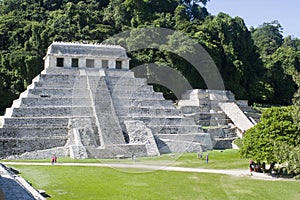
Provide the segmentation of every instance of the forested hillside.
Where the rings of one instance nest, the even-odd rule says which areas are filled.
[[[43,68],[43,57],[46,52],[46,48],[54,41],[87,41],[100,43],[106,38],[123,31],[146,26],[161,27],[181,31],[197,41],[210,53],[220,71],[227,89],[232,91],[238,99],[247,99],[251,102],[286,105],[299,102],[300,66],[299,60],[300,56],[300,39],[291,37],[283,38],[280,25],[277,21],[265,23],[257,28],[248,29],[242,19],[238,17],[233,18],[226,14],[221,13],[213,17],[205,7],[209,0],[88,0],[84,1],[76,0],[0,0],[0,109],[2,113],[20,93]],[[202,88],[206,87],[201,78],[192,68],[189,63],[167,52],[150,50],[143,50],[131,53],[132,61],[132,67],[141,63],[153,63],[158,62],[170,65],[175,69],[181,71],[194,88]]]

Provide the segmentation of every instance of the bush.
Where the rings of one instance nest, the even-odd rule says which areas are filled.
[[[237,144],[237,146],[239,149],[243,147],[243,140],[240,138],[236,138],[233,142],[236,146]]]

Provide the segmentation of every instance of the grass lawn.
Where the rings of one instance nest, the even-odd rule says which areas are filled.
[[[136,162],[140,164],[155,165],[169,165],[181,167],[199,168],[222,169],[248,169],[249,160],[245,159],[241,159],[239,156],[238,150],[228,149],[229,150],[219,151],[216,150],[203,153],[203,160],[197,159],[197,153],[169,154],[165,154],[160,156],[152,157],[137,157]],[[69,163],[75,162],[78,163],[121,163],[132,164],[133,162],[131,158],[127,159],[92,159],[76,160],[69,158],[58,158],[58,162]],[[12,160],[15,162],[50,162],[51,158],[45,160],[16,160],[18,161]],[[208,152],[209,156],[209,164],[205,164],[205,156]],[[6,160],[1,161],[5,162]]]
[[[202,160],[197,158],[197,154],[195,153],[174,154],[170,155],[163,155],[159,157],[147,158],[141,158],[137,160],[142,163],[146,163],[155,164],[155,162],[160,163],[169,163],[170,165],[182,167],[198,168],[221,169],[248,169],[249,161],[248,159],[240,159],[238,150],[229,149],[222,151],[213,150],[215,151],[204,152],[202,156]],[[209,154],[209,161],[206,165],[205,158],[205,154]]]
[[[42,189],[46,191],[54,200],[59,199],[140,199],[176,199],[180,200],[199,199],[233,200],[248,199],[283,199],[296,200],[300,199],[300,181],[267,181],[251,179],[248,177],[235,177],[226,175],[184,172],[154,171],[143,173],[143,170],[129,169],[117,169],[104,167],[46,166],[23,166],[17,165],[13,167],[20,171],[22,176],[31,182],[35,188]],[[209,163],[205,164],[205,156],[207,152],[203,153],[203,160],[197,159],[196,153],[172,154],[155,157],[138,157],[136,163],[140,164],[159,165],[169,165],[196,168],[227,169],[248,169],[248,160],[239,158],[238,150],[229,150],[221,151],[209,151]],[[135,163],[130,159],[97,159],[75,160],[68,158],[59,158],[58,162],[77,162],[100,163]],[[50,162],[50,159],[46,160],[40,160],[34,162]],[[131,172],[140,172],[138,173],[129,173]]]
[[[153,200],[157,199],[162,200],[166,199],[191,200],[200,200],[205,199],[214,200],[237,200],[270,199],[274,200],[279,199],[297,200],[300,199],[300,182],[294,181],[270,181],[256,180],[245,177],[234,177],[225,175],[183,172],[154,171],[150,173],[127,173],[115,169],[103,167],[80,167],[58,166],[22,166],[18,165],[13,167],[21,172],[21,175],[32,183],[34,187],[45,190],[50,195],[52,200],[85,199],[134,199]]]

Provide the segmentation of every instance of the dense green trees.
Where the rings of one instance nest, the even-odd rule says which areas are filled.
[[[253,102],[256,101],[263,100],[265,92],[264,85],[264,81],[262,77],[264,70],[263,66],[259,59],[259,55],[251,37],[251,34],[245,25],[244,21],[240,17],[232,18],[228,14],[221,13],[214,17],[207,17],[203,23],[199,26],[197,26],[195,36],[199,41],[200,43],[204,45],[216,63],[221,73],[227,89],[232,90],[238,99],[248,99]]]
[[[250,129],[246,132],[243,139],[243,143],[242,147],[240,151],[243,157],[250,158],[256,160],[257,162],[261,162],[265,161],[269,163],[275,162],[287,167],[289,171],[296,173],[300,173],[300,157],[299,153],[300,143],[300,108],[297,106],[289,106],[287,107],[275,107],[267,109],[262,115],[261,121],[257,125]]]
[[[251,30],[253,39],[255,44],[259,49],[260,54],[260,58],[262,59],[265,69],[264,79],[268,85],[267,90],[267,101],[272,104],[284,104],[286,105],[291,104],[293,98],[295,103],[299,95],[295,94],[299,86],[299,60],[300,52],[298,46],[299,41],[297,38],[293,38],[289,36],[284,39],[281,33],[281,26],[278,21],[274,21],[270,23],[265,23],[259,27]]]
[[[248,30],[241,18],[233,18],[223,13],[212,17],[204,6],[210,0],[100,0],[72,0],[1,0],[0,6],[0,113],[4,111],[18,95],[43,68],[43,57],[49,44],[54,40],[61,41],[85,41],[100,42],[122,31],[149,26],[179,30],[202,45],[210,54],[214,60],[224,80],[226,89],[232,90],[238,99],[248,99],[252,102],[284,104],[299,103],[300,91],[297,92],[300,84],[299,71],[299,63],[300,41],[296,38],[289,37],[285,38],[281,35],[281,26],[276,22],[266,23],[255,29]],[[155,49],[146,49],[130,52],[132,59],[132,67],[145,63],[158,63],[165,66],[170,66],[184,75],[194,88],[206,87],[204,81],[191,64],[174,53],[168,52],[168,48],[158,47]],[[167,46],[171,47],[175,44],[179,47],[178,51],[193,49],[193,44],[184,41],[184,37],[173,35],[168,39]],[[128,46],[135,44],[138,39],[134,38],[126,41]],[[174,98],[169,91],[162,87],[156,87],[166,92],[167,96]]]

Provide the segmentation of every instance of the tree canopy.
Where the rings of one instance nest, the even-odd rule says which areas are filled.
[[[100,43],[113,35],[123,31],[142,28],[147,26],[167,28],[180,31],[201,44],[209,53],[215,62],[224,80],[226,89],[230,90],[235,94],[237,99],[247,99],[251,102],[283,104],[299,103],[299,78],[299,70],[300,42],[298,38],[287,37],[283,38],[280,24],[276,22],[265,23],[260,27],[248,30],[242,18],[238,17],[233,18],[226,14],[221,13],[213,17],[205,7],[210,0],[100,0],[2,0],[0,6],[0,114],[11,104],[13,99],[17,98],[20,92],[24,91],[33,78],[43,69],[43,60],[47,47],[54,41],[87,41]],[[132,58],[131,68],[144,63],[157,63],[170,66],[183,74],[194,88],[207,88],[199,73],[185,60],[173,53],[168,52],[166,48],[158,48],[158,50],[144,49],[129,53]],[[191,44],[186,43],[177,34],[169,38],[168,45],[179,44],[181,49],[192,49]],[[157,85],[158,90],[164,91],[165,95],[170,98],[175,98],[171,92]],[[128,39],[129,45],[133,45],[137,41]]]
[[[250,158],[259,162],[265,161],[270,163],[274,162],[281,163],[287,166],[291,171],[295,172],[300,173],[300,159],[299,155],[300,141],[300,108],[297,106],[290,106],[286,107],[273,107],[266,110],[262,115],[261,121],[255,126],[248,130],[245,134],[242,140],[243,144],[240,150],[241,155],[246,158]]]

